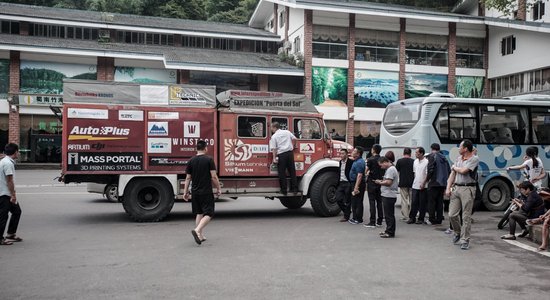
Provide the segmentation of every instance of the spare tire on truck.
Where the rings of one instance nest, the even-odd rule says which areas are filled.
[[[138,222],[157,222],[163,220],[170,212],[174,204],[174,194],[171,185],[165,179],[155,178],[141,178],[132,180],[125,189],[124,197],[122,203],[127,214],[134,220]]]
[[[298,196],[291,196],[289,197],[280,197],[279,199],[282,205],[290,209],[298,209],[302,207],[308,199],[306,197]]]
[[[314,211],[318,216],[324,217],[337,216],[341,211],[335,199],[336,189],[338,182],[338,176],[337,172],[328,171],[320,174],[314,178],[309,190],[310,194],[311,204]]]

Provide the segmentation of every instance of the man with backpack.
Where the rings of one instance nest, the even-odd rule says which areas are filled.
[[[440,145],[434,142],[431,146],[431,154],[427,156],[428,162],[426,182],[428,182],[428,207],[429,219],[425,224],[432,225],[441,225],[444,218],[443,213],[443,199],[450,172],[450,168],[446,158],[440,151]]]

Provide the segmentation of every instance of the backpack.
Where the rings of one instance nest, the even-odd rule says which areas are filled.
[[[450,172],[451,172],[449,164],[447,160],[442,154],[438,153],[436,153],[434,158],[435,168],[435,182],[440,186],[446,186]]]

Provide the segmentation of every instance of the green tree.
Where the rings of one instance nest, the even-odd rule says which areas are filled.
[[[317,67],[313,69],[312,83],[312,101],[314,105],[319,105],[323,103],[325,99],[324,98],[324,93],[327,86],[328,68]]]
[[[517,0],[481,0],[485,7],[495,9],[506,14],[511,14],[517,7]]]
[[[329,98],[335,100],[341,100],[347,103],[347,88],[348,86],[347,69],[333,69],[332,72],[333,79],[329,87]]]
[[[244,24],[248,22],[253,13],[257,3],[257,0],[241,0],[236,8],[232,10],[226,11],[221,11],[213,15],[209,15],[208,21],[224,22],[240,24]]]
[[[219,13],[224,12],[230,11],[236,9],[239,4],[239,0],[206,0],[205,2],[204,0],[205,6],[206,11],[209,17]]]

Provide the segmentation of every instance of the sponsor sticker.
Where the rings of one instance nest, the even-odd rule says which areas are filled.
[[[170,86],[169,91],[169,100],[170,104],[177,105],[195,105],[199,104],[203,105],[206,104],[206,99],[195,91],[179,86]]]
[[[171,139],[169,138],[148,138],[148,153],[170,153],[172,152],[171,145]]]
[[[108,110],[98,109],[87,109],[73,108],[69,108],[67,112],[68,119],[69,118],[94,119],[108,119]]]
[[[303,171],[304,169],[304,163],[302,162],[295,162],[295,169],[298,171]]]
[[[269,152],[269,145],[265,144],[266,145],[258,144],[251,144],[251,152],[254,154],[268,154]]]
[[[175,120],[179,119],[179,113],[177,112],[148,112],[148,117],[149,119],[162,120]]]
[[[108,153],[88,152],[80,152],[78,153],[68,153],[67,162],[67,167],[69,171],[143,171],[143,154],[138,152],[125,153],[115,152]]]
[[[104,126],[100,127],[88,126],[79,126],[77,125],[72,128],[69,134],[68,140],[71,141],[85,140],[92,141],[122,140],[127,140],[130,133],[130,128],[122,128],[114,126]]]
[[[309,156],[305,156],[305,164],[311,164],[312,162],[312,157],[308,155]]]
[[[133,110],[120,110],[119,113],[119,120],[122,121],[143,121],[144,119],[144,113],[143,111]]]
[[[184,138],[200,138],[201,131],[200,126],[200,122],[198,121],[186,121],[183,123],[184,129]]]
[[[168,122],[148,122],[148,135],[151,136],[168,136]]]
[[[315,144],[313,143],[301,143],[300,146],[300,153],[315,153]]]
[[[190,159],[191,158],[185,157],[151,157],[149,161],[149,165],[152,166],[183,166],[187,165],[187,164]]]

